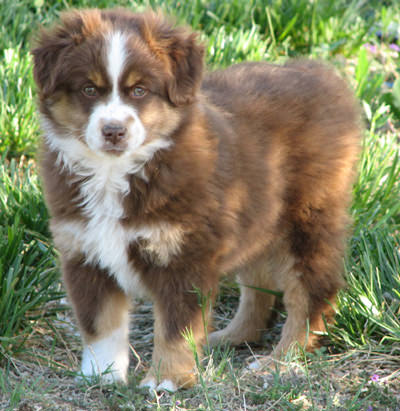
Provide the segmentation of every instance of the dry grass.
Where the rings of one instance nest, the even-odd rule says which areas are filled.
[[[56,320],[35,326],[24,355],[16,359],[10,359],[1,379],[6,389],[0,397],[0,410],[12,409],[24,411],[43,410],[139,410],[157,409],[166,410],[279,410],[326,409],[345,410],[400,409],[400,386],[399,347],[393,347],[392,353],[365,352],[356,350],[338,354],[323,352],[305,356],[292,354],[290,362],[274,370],[251,371],[245,367],[249,359],[268,354],[272,342],[276,342],[280,330],[282,317],[264,339],[264,345],[254,346],[242,346],[232,350],[227,347],[220,347],[207,355],[201,365],[200,373],[204,382],[189,390],[184,390],[175,394],[163,393],[157,395],[138,388],[138,384],[150,364],[153,333],[151,304],[146,303],[139,306],[132,316],[131,338],[132,352],[129,382],[128,386],[104,386],[99,383],[77,382],[75,373],[79,368],[80,339],[69,309],[59,313]],[[223,294],[224,306],[218,305],[216,315],[216,323],[218,327],[232,314],[235,298],[228,297],[226,288]]]

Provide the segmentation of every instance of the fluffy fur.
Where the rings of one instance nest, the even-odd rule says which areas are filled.
[[[238,312],[226,329],[210,334],[210,342],[226,341],[236,344],[261,338],[276,298],[255,288],[282,290],[288,316],[273,356],[278,357],[296,341],[312,349],[316,334],[324,329],[323,315],[330,318],[337,290],[344,285],[341,272],[352,178],[359,145],[359,115],[354,99],[343,81],[326,66],[310,61],[295,61],[279,66],[263,63],[244,63],[203,76],[203,48],[192,31],[174,26],[157,13],[136,14],[123,10],[93,10],[65,12],[54,27],[40,31],[34,54],[34,75],[38,86],[44,137],[41,167],[54,240],[61,253],[63,277],[84,341],[82,372],[87,375],[100,374],[108,370],[113,379],[126,381],[128,365],[128,316],[130,297],[147,296],[153,300],[155,323],[153,364],[142,384],[151,387],[173,389],[195,383],[193,356],[181,333],[191,328],[200,353],[205,332],[198,293],[214,301],[222,273],[236,273],[242,292]],[[307,321],[311,335],[306,338]]]

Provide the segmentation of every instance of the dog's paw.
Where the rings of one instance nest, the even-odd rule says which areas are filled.
[[[140,382],[139,387],[140,388],[148,389],[151,392],[157,389],[157,383],[155,378],[151,377],[146,377]]]
[[[223,331],[225,330],[218,330],[220,331],[215,331],[209,334],[208,336],[208,340],[207,340],[210,347],[214,347],[220,344],[222,344],[228,342],[229,344],[229,339],[227,339],[225,334]]]
[[[91,346],[85,346],[82,356],[81,375],[86,379],[95,379],[99,378],[102,383],[110,384],[115,383],[127,383],[127,374],[129,363],[129,356],[127,350],[122,350],[118,352],[113,352],[111,349],[107,351],[99,344],[94,344]]]
[[[157,379],[150,370],[147,375],[141,382],[139,386],[141,388],[148,388],[150,392],[157,391],[161,391],[174,392],[182,388],[189,388],[196,384],[197,380],[196,376],[193,372],[189,372],[182,374],[168,375],[164,375]]]
[[[251,371],[265,371],[274,372],[281,367],[282,363],[281,363],[273,357],[269,355],[267,356],[257,357],[255,360],[253,356],[253,361],[250,361],[247,366],[247,369]]]
[[[224,329],[212,332],[208,336],[208,343],[210,347],[214,347],[220,344],[239,345],[245,342],[258,342],[260,339],[260,334],[259,330],[247,329],[237,329],[229,326]]]
[[[255,360],[251,362],[247,365],[248,370],[249,369],[250,370],[255,370],[253,371],[259,370],[262,366],[259,360]]]
[[[111,384],[118,383],[127,384],[127,373],[125,369],[120,370],[113,368],[113,365],[111,365],[106,369],[100,372],[97,365],[91,364],[91,367],[83,367],[79,373],[76,377],[76,382],[85,382],[107,384]]]
[[[302,368],[300,364],[296,361],[288,361],[283,358],[278,359],[273,355],[268,355],[266,356],[262,356],[252,357],[248,363],[246,368],[247,372],[260,374],[265,375],[296,373],[301,372]]]
[[[152,377],[147,377],[142,380],[142,381],[139,386],[141,388],[146,388],[151,392],[155,391],[157,392],[162,391],[173,392],[177,391],[178,388],[174,382],[168,379],[163,380],[157,385],[156,379]]]
[[[80,384],[99,385],[97,384],[104,385],[109,385],[119,383],[126,384],[125,378],[121,378],[118,374],[116,374],[111,371],[106,371],[100,374],[95,372],[91,373],[85,373],[81,370],[82,371],[78,372],[74,379],[76,383]]]

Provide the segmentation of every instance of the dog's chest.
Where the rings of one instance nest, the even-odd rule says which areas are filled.
[[[80,198],[84,219],[65,221],[53,220],[52,227],[55,243],[62,253],[72,255],[83,254],[87,264],[97,265],[115,278],[124,291],[130,294],[143,294],[143,288],[140,283],[140,273],[136,271],[134,261],[130,260],[129,251],[130,245],[136,244],[142,256],[148,263],[161,267],[167,267],[171,259],[180,252],[184,234],[182,229],[179,225],[162,222],[151,225],[142,225],[127,227],[121,223],[121,219],[125,216],[122,201],[125,196],[129,195],[129,186],[125,176],[121,176],[119,181],[115,179],[111,181],[103,176],[95,175],[85,180],[80,189]]]

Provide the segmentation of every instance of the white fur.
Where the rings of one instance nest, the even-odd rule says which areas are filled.
[[[161,137],[146,142],[146,131],[134,107],[123,102],[119,92],[119,80],[123,71],[126,59],[126,38],[121,32],[115,32],[107,38],[107,71],[112,84],[112,91],[107,100],[95,105],[83,134],[71,125],[64,126],[63,132],[56,131],[53,124],[46,116],[42,116],[42,125],[49,148],[57,154],[57,166],[76,176],[76,181],[79,185],[79,194],[75,200],[82,208],[87,220],[53,220],[51,224],[55,243],[64,255],[72,257],[78,253],[84,253],[87,263],[96,264],[109,271],[126,293],[138,297],[143,296],[143,287],[139,278],[128,258],[128,248],[130,243],[139,239],[147,239],[144,251],[151,255],[157,265],[166,265],[172,256],[179,253],[183,234],[180,228],[165,224],[153,227],[125,228],[120,221],[124,216],[122,204],[123,199],[130,191],[129,178],[133,173],[147,181],[144,169],[145,164],[152,159],[155,152],[162,149],[166,149],[172,144],[169,139]],[[84,347],[82,361],[82,373],[86,376],[100,375],[110,368],[111,373],[103,376],[106,382],[126,380],[129,361],[128,316],[122,326],[100,340],[94,341]],[[127,128],[127,148],[120,156],[110,155],[103,150],[104,140],[101,129],[103,125],[114,122],[123,123]],[[176,388],[171,381],[164,381],[158,386],[172,391]]]
[[[162,390],[170,392],[174,392],[177,391],[177,387],[171,380],[165,379],[158,385],[156,390],[158,391],[162,391]]]
[[[128,145],[124,152],[125,155],[129,154],[142,145],[146,137],[145,129],[134,108],[122,103],[118,96],[113,96],[109,101],[103,104],[98,104],[91,114],[89,120],[85,133],[85,138],[88,145],[93,151],[101,153],[103,152],[104,140],[101,129],[104,124],[108,124],[116,121],[127,125],[127,133],[126,140]]]
[[[254,361],[248,364],[248,368],[251,370],[259,370],[261,367],[261,363],[257,360]]]
[[[160,265],[166,265],[170,257],[180,252],[180,243],[184,234],[179,228],[164,224],[157,227],[142,227],[138,229],[126,229],[121,225],[120,220],[124,215],[122,200],[129,192],[130,188],[128,180],[129,174],[137,173],[141,171],[144,165],[154,154],[157,150],[169,147],[169,142],[162,139],[155,140],[140,147],[132,156],[123,156],[117,159],[112,157],[98,156],[78,140],[61,138],[47,133],[47,138],[51,149],[57,151],[59,166],[67,168],[71,172],[86,178],[85,182],[80,184],[80,194],[76,201],[81,204],[88,219],[85,223],[80,221],[63,221],[57,220],[52,223],[52,230],[56,246],[66,254],[74,255],[78,252],[83,252],[88,263],[98,264],[101,268],[109,270],[126,293],[133,294],[139,297],[143,294],[139,279],[128,259],[127,248],[131,242],[141,238],[149,240],[148,246],[149,252],[153,253]]]
[[[53,235],[56,246],[66,254],[70,253],[73,255],[78,252],[83,252],[86,258],[86,262],[90,264],[97,264],[103,269],[108,270],[110,274],[115,278],[122,289],[128,294],[138,298],[144,297],[145,293],[138,274],[134,269],[128,260],[127,249],[129,244],[136,236],[123,228],[116,218],[98,215],[91,219],[86,223],[75,221],[63,221],[52,224]]]
[[[178,226],[174,226],[170,224],[163,223],[162,225],[142,228],[136,232],[137,237],[148,240],[146,244],[141,251],[146,253],[151,257],[154,264],[160,266],[167,266],[172,256],[179,254],[184,234],[184,231]]]
[[[133,107],[122,102],[119,93],[119,80],[124,68],[126,57],[126,52],[125,48],[126,42],[126,37],[120,32],[114,32],[107,38],[107,70],[112,83],[112,92],[108,101],[96,105],[89,118],[89,121],[85,133],[85,138],[88,145],[95,152],[102,152],[104,144],[104,138],[101,130],[104,125],[116,122],[126,125],[127,129],[127,133],[126,140],[128,144],[125,154],[133,153],[136,149],[142,145],[146,137],[146,131],[136,111]]]
[[[126,382],[129,362],[128,322],[127,314],[123,325],[104,338],[86,345],[83,350],[81,371],[84,376],[91,377],[97,375],[102,375],[103,380],[108,383],[119,381]]]
[[[123,33],[117,31],[110,34],[107,39],[107,70],[112,82],[113,92],[113,96],[116,96],[118,93],[118,83],[119,79],[124,67],[127,55],[126,50],[126,38]]]
[[[157,385],[156,380],[153,378],[149,378],[151,379],[146,379],[141,382],[139,386],[139,387],[144,388],[148,388],[150,392],[157,391],[164,391],[173,392],[177,391],[177,386],[172,381],[168,379],[162,380],[160,384]]]
[[[119,221],[124,215],[121,199],[129,193],[130,188],[128,180],[129,175],[140,171],[145,163],[152,157],[155,151],[169,146],[169,142],[161,139],[153,141],[141,147],[131,156],[124,156],[117,161],[111,157],[98,156],[78,140],[60,138],[55,135],[51,136],[47,135],[50,147],[58,152],[59,166],[86,178],[85,182],[80,184],[80,196],[75,200],[83,206],[83,211],[89,219],[85,222],[68,220],[64,221],[57,220],[52,223],[52,230],[56,246],[66,254],[72,256],[79,252],[83,252],[88,263],[97,264],[104,269],[108,269],[118,282],[125,292],[131,294],[134,289],[136,296],[142,296],[143,292],[136,293],[143,288],[139,286],[139,279],[128,260],[127,249],[130,243],[140,238],[148,240],[147,250],[156,257],[155,261],[162,265],[166,265],[172,255],[176,255],[180,250],[180,245],[183,235],[182,231],[178,228],[165,223],[156,227],[124,228]]]
[[[165,138],[158,138],[143,144],[131,153],[127,152],[117,157],[108,155],[91,150],[88,146],[71,134],[65,135],[58,135],[50,121],[44,115],[41,120],[42,128],[45,132],[45,137],[50,149],[57,153],[57,166],[65,168],[71,173],[84,177],[96,176],[108,184],[114,185],[113,180],[121,193],[125,189],[129,190],[127,179],[127,174],[135,174],[145,179],[143,168],[147,162],[151,160],[156,151],[163,149],[167,149],[172,145],[171,141]]]
[[[149,248],[161,265],[166,265],[169,256],[179,252],[179,233],[175,232],[170,235],[171,247],[161,240],[165,237],[169,241],[169,237],[161,234],[169,231],[169,227],[148,228],[143,226],[139,231],[125,229],[119,221],[124,215],[122,200],[129,192],[129,176],[135,174],[147,180],[143,168],[147,162],[151,160],[155,152],[161,149],[167,149],[171,144],[170,140],[159,138],[144,144],[145,133],[139,140],[141,144],[132,151],[127,150],[120,156],[110,156],[105,153],[92,149],[71,132],[64,135],[58,135],[50,121],[44,116],[41,121],[50,150],[57,153],[57,165],[77,175],[77,179],[86,178],[80,185],[80,193],[76,200],[82,207],[88,219],[86,223],[74,221],[56,221],[52,226],[56,246],[66,253],[72,254],[80,251],[84,253],[88,263],[98,264],[102,269],[108,269],[125,291],[130,294],[141,289],[138,278],[128,260],[127,251],[130,242],[140,238],[154,238],[155,244],[149,243]],[[129,106],[120,105],[113,108],[115,116],[123,116],[125,112],[129,112]],[[110,74],[116,82],[121,64],[110,69]],[[118,43],[122,38],[112,37],[111,43]],[[118,97],[113,91],[114,104]],[[122,54],[120,50],[112,54]]]
[[[87,263],[98,264],[101,268],[109,270],[123,290],[128,294],[138,298],[144,297],[146,293],[141,283],[139,275],[135,271],[128,258],[127,250],[130,243],[139,239],[146,239],[148,243],[146,249],[154,259],[155,264],[162,266],[167,265],[171,257],[179,253],[183,237],[183,233],[181,229],[166,223],[152,227],[143,227],[139,229],[125,229],[119,222],[117,218],[105,216],[98,213],[86,223],[78,221],[56,221],[51,224],[55,244],[64,254],[72,256],[79,252],[84,252]]]
[[[139,385],[140,388],[148,388],[150,392],[156,389],[157,385],[155,378],[147,378],[143,380],[142,380],[140,384]]]

